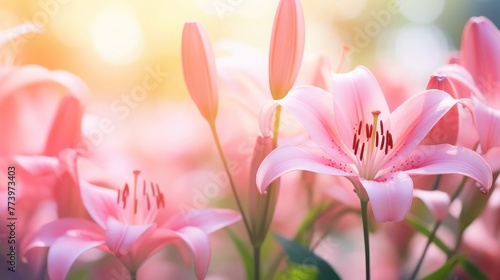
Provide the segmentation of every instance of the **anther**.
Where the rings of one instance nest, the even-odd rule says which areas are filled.
[[[361,148],[360,155],[360,161],[364,160],[363,159],[363,157],[364,151],[365,143],[363,143]]]

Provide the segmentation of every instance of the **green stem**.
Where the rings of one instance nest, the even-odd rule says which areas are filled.
[[[261,249],[261,245],[254,245],[253,249],[254,253],[254,279],[256,280],[260,280],[260,265]]]
[[[440,183],[442,178],[442,175],[437,175],[436,179],[435,180],[434,184],[432,188],[432,190],[438,190],[439,188]]]
[[[133,270],[135,271],[130,271],[131,278],[132,280],[136,280],[137,278],[137,271]]]
[[[279,106],[276,108],[275,115],[275,119],[273,133],[273,148],[274,150],[277,146],[278,140],[278,135],[280,123],[281,113],[281,106]]]
[[[368,224],[368,220],[367,207],[368,201],[359,200],[361,201],[361,211],[363,227],[363,231],[365,250],[365,258],[366,276],[366,280],[370,280],[370,256],[369,239]]]
[[[410,278],[410,280],[412,280],[416,279],[418,272],[422,264],[426,254],[435,236],[437,231],[441,224],[441,221],[437,221],[430,235],[429,236],[423,252]]]
[[[223,151],[222,146],[217,133],[215,125],[212,123],[210,123],[211,130],[215,140],[218,151],[227,175],[229,179],[230,184],[233,195],[237,204],[238,209],[242,216],[242,219],[244,223],[246,230],[250,237],[251,235],[252,237],[251,229],[248,222],[246,215],[244,211],[240,200],[238,196],[234,182],[231,174],[229,168],[228,164]]]

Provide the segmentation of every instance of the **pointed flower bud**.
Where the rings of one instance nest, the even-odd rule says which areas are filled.
[[[184,78],[191,97],[195,103],[203,117],[209,122],[214,123],[217,114],[218,104],[218,97],[217,76],[213,52],[209,38],[200,22],[187,22],[184,26],[182,37],[182,58]]]
[[[254,152],[252,158],[250,170],[249,199],[249,207],[250,225],[252,229],[252,243],[259,243],[263,241],[272,219],[277,199],[278,189],[277,187],[269,188],[266,194],[261,194],[258,189],[256,183],[256,174],[259,167],[264,158],[273,150],[272,137],[266,137],[258,136],[254,148]]]
[[[275,18],[272,34],[271,41],[269,61],[269,76],[271,93],[274,99],[282,99],[292,87],[296,79],[302,60],[304,49],[305,38],[304,29],[304,21],[303,12],[299,0],[281,0],[279,4]]]

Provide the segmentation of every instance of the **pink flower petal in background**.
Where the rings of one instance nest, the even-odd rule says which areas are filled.
[[[427,135],[423,141],[424,144],[437,144],[448,143],[454,145],[457,143],[458,134],[459,130],[459,111],[457,106],[454,106],[437,122]],[[437,89],[445,91],[453,97],[457,99],[458,94],[452,82],[445,76],[436,75],[432,75],[428,82],[427,89]]]
[[[428,191],[423,190],[415,189],[413,193],[414,197],[415,197],[421,200],[431,212],[437,221],[441,221],[445,218],[448,213],[448,209],[450,204],[450,196],[446,193],[438,190]]]

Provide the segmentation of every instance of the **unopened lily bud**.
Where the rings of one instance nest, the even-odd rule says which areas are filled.
[[[259,167],[264,158],[273,150],[272,137],[266,137],[258,136],[254,148],[254,152],[252,158],[250,170],[249,199],[249,210],[250,222],[253,234],[252,238],[253,242],[262,242],[272,220],[277,199],[278,187],[269,188],[266,194],[261,194],[258,189],[256,183],[256,174]]]
[[[208,122],[213,123],[216,117],[218,108],[218,97],[217,76],[213,52],[209,38],[201,24],[197,22],[187,22],[184,26],[182,37],[182,58],[184,78],[191,97],[202,115]]]
[[[302,60],[304,50],[305,38],[304,28],[305,29],[303,12],[299,0],[281,0],[276,13],[272,34],[269,59],[269,77],[271,93],[274,99],[282,99],[292,87],[296,79]]]

